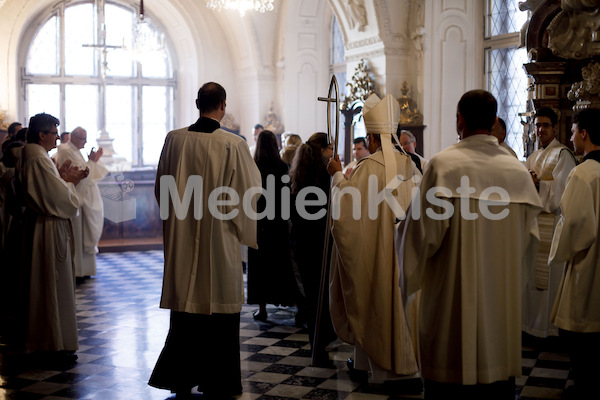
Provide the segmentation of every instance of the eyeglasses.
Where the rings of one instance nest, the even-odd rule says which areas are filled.
[[[536,123],[535,125],[537,129],[542,128],[549,128],[553,126],[552,124],[548,123]]]

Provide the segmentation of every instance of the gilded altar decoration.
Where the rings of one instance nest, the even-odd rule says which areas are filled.
[[[404,81],[402,85],[401,91],[402,95],[398,99],[400,106],[400,112],[399,125],[421,125],[423,122],[423,115],[419,111],[416,103],[413,99],[408,97],[408,93],[409,89],[406,81]]]
[[[600,55],[600,0],[561,0],[561,10],[553,19],[547,29],[548,33],[548,48],[552,50],[553,54],[563,58],[580,60],[593,57]]]
[[[350,82],[345,83],[350,89],[350,94],[343,99],[342,109],[349,109],[357,101],[364,102],[368,96],[374,92],[373,85],[369,76],[369,70],[364,58],[360,60],[360,61]]]
[[[239,133],[240,129],[240,125],[236,122],[234,117],[230,114],[226,112],[221,122],[221,127],[229,131]]]
[[[6,130],[8,129],[8,125],[4,113],[0,111],[0,129]]]
[[[582,69],[582,74],[583,80],[572,85],[567,95],[568,99],[577,102],[573,108],[574,110],[578,110],[586,108],[600,108],[600,63],[593,61],[583,68]]]
[[[275,135],[283,133],[284,128],[280,121],[279,117],[274,111],[274,102],[270,102],[269,110],[266,115],[264,123],[263,122],[264,129],[272,131]]]

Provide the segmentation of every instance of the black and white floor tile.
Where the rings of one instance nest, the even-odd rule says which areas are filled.
[[[98,275],[78,285],[76,290],[80,346],[77,364],[65,369],[45,369],[29,365],[0,342],[0,400],[56,400],[79,399],[114,400],[134,399],[161,400],[175,398],[168,391],[156,389],[146,384],[164,343],[169,325],[169,311],[158,308],[161,290],[163,263],[161,251],[143,252],[109,253],[100,254],[98,258]],[[352,347],[342,342],[334,342],[329,353],[335,368],[317,368],[310,365],[310,348],[306,329],[294,327],[295,308],[268,307],[269,315],[267,322],[258,322],[251,318],[256,306],[244,305],[241,317],[241,351],[244,400],[289,400],[294,399],[377,400],[423,398],[422,394],[412,396],[389,392],[386,387],[366,382],[362,383],[349,379],[346,361],[352,353]],[[554,341],[535,342],[525,338],[523,350],[523,377],[517,379],[515,399],[527,400],[542,399],[560,399],[563,389],[573,383],[569,379],[568,358]]]

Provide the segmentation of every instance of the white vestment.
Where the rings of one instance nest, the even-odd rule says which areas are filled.
[[[418,194],[407,212],[407,218],[399,224],[396,241],[401,272],[401,283],[407,296],[421,289],[419,325],[420,355],[423,378],[434,381],[467,385],[492,383],[521,375],[521,298],[522,276],[529,260],[535,255],[538,234],[536,217],[541,208],[539,199],[529,174],[520,162],[500,148],[495,136],[478,134],[466,138],[439,153],[430,160]],[[505,205],[494,205],[492,201],[507,197]],[[505,190],[505,196],[500,196],[498,187]],[[463,185],[472,189],[459,189]]]
[[[27,349],[32,350],[52,351],[65,350],[73,351],[78,349],[78,343],[74,285],[74,266],[72,260],[73,240],[70,219],[75,215],[80,204],[75,186],[62,180],[56,167],[43,147],[37,144],[26,144],[22,151],[22,158],[17,166],[17,175],[22,186],[27,207],[25,232],[29,241],[26,246],[30,253],[25,254],[26,259],[30,256],[30,274]]]
[[[514,150],[504,141],[499,145],[504,148],[508,151],[516,158],[518,158],[518,157]]]
[[[168,218],[161,213],[163,227],[165,267],[160,307],[182,312],[202,314],[222,313],[227,314],[239,313],[244,299],[244,292],[240,244],[257,248],[257,232],[256,219],[251,219],[242,207],[242,201],[247,190],[252,187],[262,188],[260,173],[243,138],[218,128],[212,133],[191,131],[184,128],[169,132],[162,151],[156,177],[155,193],[161,210],[168,210]],[[218,206],[213,208],[216,199],[210,197],[213,190],[222,187],[231,188],[240,197],[236,205]],[[191,201],[182,203],[180,216],[175,215],[173,196],[178,203],[184,197],[187,188],[191,193]],[[170,192],[167,181],[173,177],[178,194]],[[252,210],[256,210],[257,196],[253,196]],[[218,199],[231,200],[231,196],[220,195]]]
[[[421,170],[424,173],[429,161],[417,153],[415,152],[414,154],[418,157],[421,162]]]
[[[100,161],[95,162],[90,160],[86,162],[80,150],[69,141],[59,146],[54,158],[60,167],[67,160],[71,160],[72,164],[82,169],[89,168],[89,175],[80,181],[76,187],[81,204],[77,216],[72,218],[73,230],[75,242],[75,273],[77,277],[91,276],[96,275],[96,254],[98,250],[97,245],[102,234],[104,218],[103,211],[103,203],[98,185],[98,181],[103,179],[109,172]]]
[[[540,179],[539,196],[544,209],[538,217],[540,237],[540,242],[534,263],[536,267],[531,270],[523,296],[523,331],[538,337],[557,336],[559,331],[550,321],[550,316],[565,265],[564,262],[558,262],[548,265],[548,256],[554,230],[560,216],[560,199],[564,190],[568,174],[576,165],[575,159],[568,148],[555,139],[544,149],[540,149],[532,153],[527,159],[525,163],[526,168],[533,170]]]
[[[568,263],[561,280],[557,298],[553,310],[551,320],[559,328],[575,332],[600,332],[600,167],[600,163],[593,159],[587,159],[570,173],[561,202],[562,216],[556,228],[550,253],[550,262],[563,261]]]
[[[389,195],[399,207],[396,215],[386,200],[378,204],[376,198],[386,185],[383,152],[377,151],[369,157],[361,160],[346,180],[340,171],[333,176],[332,205],[334,247],[330,273],[330,308],[332,321],[338,337],[364,351],[370,360],[373,377],[377,376],[375,364],[393,374],[385,377],[389,379],[396,375],[411,375],[419,372],[416,357],[416,342],[412,342],[407,320],[402,304],[394,240],[395,223],[402,218],[421,175],[410,157],[397,151],[393,153],[396,158],[396,174],[402,177],[399,186]],[[369,191],[369,183],[372,179],[376,190]],[[370,215],[370,211],[376,210],[376,215]],[[335,212],[339,206],[339,217]],[[360,197],[355,198],[353,192]]]

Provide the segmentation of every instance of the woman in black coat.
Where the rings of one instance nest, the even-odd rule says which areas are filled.
[[[291,263],[288,235],[288,220],[283,218],[281,210],[281,200],[282,190],[289,180],[288,174],[288,166],[280,159],[276,137],[270,130],[263,130],[258,137],[254,159],[261,173],[263,189],[274,192],[274,196],[268,201],[263,195],[258,199],[257,210],[259,216],[266,211],[266,215],[257,221],[257,227],[258,249],[248,248],[248,259],[247,304],[259,304],[259,308],[254,314],[254,318],[263,321],[267,319],[266,304],[290,306],[297,303],[299,295],[299,291]]]

